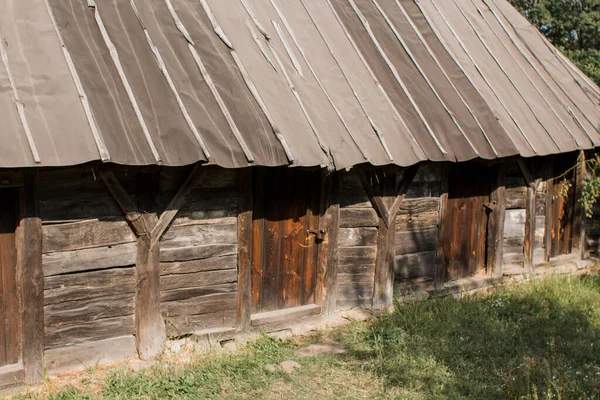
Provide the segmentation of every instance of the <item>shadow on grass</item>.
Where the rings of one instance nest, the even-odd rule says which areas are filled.
[[[474,296],[461,299],[444,298],[426,302],[397,305],[395,314],[374,319],[367,328],[356,325],[343,332],[339,339],[353,349],[347,356],[360,360],[363,366],[380,376],[388,386],[400,391],[403,396],[419,398],[475,398],[479,399],[564,398],[599,398],[600,392],[600,276],[582,278],[552,279],[497,291],[487,296]]]

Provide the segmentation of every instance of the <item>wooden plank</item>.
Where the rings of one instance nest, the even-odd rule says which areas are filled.
[[[368,284],[372,285],[374,282],[374,274],[351,274],[339,272],[338,275],[337,282],[341,285],[355,283],[364,284]],[[374,272],[374,267],[372,271]]]
[[[252,326],[260,326],[276,322],[288,320],[294,320],[308,316],[317,315],[321,314],[321,305],[311,304],[280,310],[278,310],[253,314],[251,318],[251,322]]]
[[[411,279],[423,277],[434,277],[436,269],[435,261],[436,259],[436,250],[428,251],[410,254],[395,256],[395,279]]]
[[[508,190],[506,190],[506,163],[504,162],[494,168],[494,177],[492,181],[492,189],[490,197],[490,202],[496,206],[490,213],[487,230],[487,271],[489,275],[501,276],[503,272],[503,252],[504,248],[503,241],[505,229],[506,210],[508,207]]]
[[[527,203],[525,225],[525,232],[524,249],[526,264],[529,269],[533,269],[533,255],[535,243],[536,217],[536,208],[537,186],[536,181],[534,184],[529,186],[527,190]]]
[[[440,205],[440,198],[420,198],[418,199],[406,199],[401,203],[398,212],[401,215],[411,214],[409,215],[421,214],[429,212],[438,212]]]
[[[45,331],[45,341],[46,349],[53,349],[71,346],[78,344],[133,334],[134,332],[134,323],[132,315],[123,317],[109,318],[96,320],[75,325],[49,327]]]
[[[216,293],[203,296],[184,299],[183,300],[162,302],[160,306],[160,309],[165,317],[173,317],[187,315],[207,314],[226,311],[229,310],[235,310],[236,306],[236,293]]]
[[[186,299],[216,294],[231,293],[235,293],[237,289],[237,283],[227,283],[225,284],[213,285],[202,287],[194,287],[161,291],[161,303],[166,302],[186,300]]]
[[[141,359],[150,359],[156,357],[162,352],[166,334],[164,322],[160,313],[160,271],[159,260],[161,256],[159,245],[148,247],[148,242],[142,238],[138,239],[136,270],[136,274],[137,280],[136,284],[135,309],[135,328],[138,351]]]
[[[396,220],[396,231],[402,231],[419,230],[429,228],[437,228],[438,218],[438,210],[428,212],[412,214],[401,214],[397,215]]]
[[[575,204],[573,230],[573,246],[577,251],[581,259],[584,259],[585,247],[585,223],[586,219],[585,212],[585,208],[580,204],[579,199],[581,198],[586,174],[586,168],[585,153],[582,149],[579,153],[577,160],[577,166],[575,172]]]
[[[133,335],[117,337],[91,342],[87,342],[67,347],[46,350],[44,354],[45,367],[48,373],[55,374],[90,368],[94,368],[99,365],[122,361],[133,357],[137,354],[136,350],[135,339]]]
[[[205,245],[162,249],[160,252],[160,262],[177,262],[207,259],[217,257],[221,257],[235,255],[237,254],[237,245],[229,244],[224,245]]]
[[[136,238],[126,221],[100,221],[96,219],[72,223],[49,225],[43,226],[43,252],[45,253],[69,251],[135,242]]]
[[[419,165],[414,165],[407,168],[403,171],[403,178],[396,192],[395,193],[393,201],[390,207],[389,212],[388,220],[385,221],[389,228],[392,224],[393,220],[395,221],[396,216],[399,210],[407,195],[407,193],[419,169]],[[392,177],[395,179],[395,176]]]
[[[368,299],[370,304],[372,304],[372,300],[374,296],[373,282],[355,282],[347,284],[337,284],[337,300],[356,299]]]
[[[253,175],[251,169],[244,169],[239,171],[238,176],[239,198],[239,208],[237,228],[238,258],[236,314],[236,324],[239,330],[245,330],[249,328],[250,324],[250,316],[252,312],[252,272],[253,230]]]
[[[301,298],[300,305],[311,304],[316,303],[316,299],[317,291],[316,286],[318,281],[319,267],[319,252],[326,232],[320,222],[321,216],[322,198],[321,191],[325,189],[322,180],[322,172],[321,179],[316,183],[312,176],[307,177],[305,187],[309,187],[311,192],[308,198],[307,219],[308,232],[298,232],[299,239],[303,236],[307,238],[304,246],[299,246],[300,250],[304,252],[304,274],[303,278],[304,286]],[[300,186],[296,190],[303,190]]]
[[[133,315],[134,311],[134,302],[133,293],[127,294],[117,294],[104,297],[78,300],[65,302],[58,304],[52,304],[44,307],[44,321],[46,329],[55,326],[64,326],[83,323],[101,319]]]
[[[46,305],[58,304],[71,301],[105,297],[129,293],[133,293],[135,290],[134,268],[117,268],[114,269],[95,271],[83,273],[52,276],[45,279],[44,301]]]
[[[187,274],[161,275],[160,280],[160,287],[162,291],[198,287],[202,287],[212,285],[218,285],[226,283],[233,283],[237,282],[237,269],[230,269],[232,270],[210,271]]]
[[[338,260],[339,268],[342,269],[349,265],[362,264],[374,264],[376,260],[377,249],[376,246],[370,246],[366,247],[355,247],[339,248],[339,256]]]
[[[158,242],[164,233],[170,225],[178,212],[187,200],[189,194],[194,186],[201,180],[202,176],[206,170],[200,166],[202,164],[196,164],[191,172],[179,189],[165,210],[160,216],[156,224],[152,229],[151,236],[154,243]]]
[[[435,250],[438,245],[438,231],[437,227],[407,231],[395,232],[395,254],[400,255]]]
[[[360,262],[355,262],[349,263],[345,265],[338,265],[338,274],[361,275],[369,276],[372,281],[374,280],[375,262],[374,256],[371,261],[366,263]],[[375,247],[372,248],[375,250]]]
[[[321,231],[325,232],[325,236],[319,248],[317,281],[315,298],[317,303],[322,305],[324,315],[329,315],[335,310],[336,298],[336,291],[338,267],[340,257],[339,250],[339,240],[341,216],[340,211],[340,177],[339,173],[333,173],[329,175],[322,174],[321,202],[320,210],[321,214],[319,222]]]
[[[229,225],[193,225],[177,227],[172,228],[166,233],[161,242],[161,249],[165,250],[173,248],[188,247],[198,245],[220,245],[231,244],[235,245],[237,242],[238,227],[236,223]]]
[[[87,249],[64,252],[45,254],[42,256],[43,272],[46,277],[64,274],[79,273],[87,271],[118,267],[122,267],[135,265],[136,243],[127,243],[108,247],[102,247]]]
[[[378,227],[379,218],[376,211],[371,208],[367,209],[340,209],[340,222],[339,226],[342,228],[371,227]]]
[[[370,177],[369,171],[360,171],[360,176],[365,190],[372,204],[380,219],[388,226],[393,216],[390,212],[390,208],[394,198],[394,194],[389,190],[384,193],[378,193],[378,190],[373,187],[372,179]],[[395,174],[381,178],[387,181],[393,181],[395,186]],[[393,191],[395,193],[395,187]]]
[[[264,200],[265,178],[264,174],[260,169],[253,175],[253,213],[252,236],[251,271],[251,313],[256,312],[260,310],[260,295],[262,287],[262,277],[265,249],[266,244],[265,237],[265,209],[266,205]]]
[[[377,240],[377,228],[340,228],[339,235],[339,247],[369,246],[376,246]]]
[[[514,188],[508,188],[505,190],[506,198],[506,209],[522,209],[526,208],[527,204],[527,187],[526,185]]]
[[[191,274],[208,271],[216,271],[234,269],[237,267],[238,261],[238,257],[235,255],[228,255],[228,256],[208,258],[208,259],[197,260],[178,262],[160,262],[161,276],[175,274]]]
[[[516,237],[525,237],[526,210],[519,209],[517,210],[506,210],[505,215],[505,225],[504,236],[505,238]]]
[[[42,264],[42,227],[39,215],[38,190],[39,186],[39,176],[37,172],[26,172],[24,188],[21,192],[21,222],[19,230],[19,238],[18,243],[20,256],[20,272],[22,311],[21,323],[23,327],[22,341],[22,360],[25,370],[25,384],[33,384],[43,380],[44,322],[44,280]]]
[[[61,188],[51,192],[46,191],[44,195],[40,200],[40,204],[41,212],[40,216],[45,224],[72,222],[88,220],[96,218],[104,220],[120,221],[123,220],[123,213],[114,199],[104,186],[96,182],[90,188],[89,185],[75,186],[71,188]]]
[[[23,366],[19,363],[5,366],[0,368],[0,388],[4,389],[20,385],[24,382],[25,376],[25,371]]]
[[[228,311],[209,314],[185,315],[165,318],[165,322],[167,329],[167,335],[170,337],[179,337],[191,333],[198,330],[222,327],[223,328],[234,328],[236,321],[236,311],[232,309]]]
[[[555,218],[552,205],[553,204],[554,190],[554,180],[552,174],[552,164],[548,164],[545,168],[546,180],[546,210],[545,233],[544,246],[545,244],[544,261],[548,263],[552,254],[552,239],[553,219]]]

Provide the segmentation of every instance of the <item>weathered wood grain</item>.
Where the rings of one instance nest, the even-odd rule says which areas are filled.
[[[501,163],[493,169],[493,175],[490,198],[490,202],[496,206],[490,212],[487,229],[487,271],[488,275],[502,276],[503,270],[503,256],[504,246],[503,242],[505,229],[505,223],[507,204],[506,175],[506,163]]]
[[[235,255],[228,255],[226,256],[209,258],[205,259],[188,261],[174,262],[161,262],[160,266],[161,270],[161,275],[182,274],[190,274],[207,271],[217,271],[222,270],[235,269],[237,265],[238,259]]]
[[[421,214],[429,212],[438,212],[440,205],[440,198],[433,198],[406,199],[405,199],[399,207],[398,214],[402,215],[407,214]]]
[[[134,303],[133,292],[126,294],[117,294],[104,297],[88,299],[83,299],[56,304],[52,304],[44,307],[44,322],[46,328],[57,326],[63,326],[83,323],[101,319],[133,315],[134,311]]]
[[[198,330],[221,327],[234,328],[236,321],[236,311],[232,309],[227,311],[207,314],[189,315],[174,316],[165,317],[165,322],[167,329],[167,335],[170,337],[179,337]]]
[[[51,349],[72,346],[77,344],[134,334],[134,325],[133,316],[125,316],[123,317],[109,318],[96,320],[75,325],[48,327],[45,331],[45,349]]]
[[[252,310],[252,279],[251,268],[252,264],[253,210],[253,175],[251,169],[240,170],[238,177],[238,205],[239,209],[237,225],[238,261],[238,266],[236,279],[238,284],[237,286],[236,309],[236,324],[239,329],[244,330],[250,326],[250,318]]]
[[[436,211],[412,214],[401,214],[397,215],[396,220],[396,231],[401,231],[418,230],[427,228],[436,227],[438,222],[438,211]]]
[[[338,284],[343,285],[356,283],[361,284],[374,284],[374,267],[369,275],[368,273],[365,274],[357,274],[341,273],[343,272],[338,273]]]
[[[339,258],[338,265],[340,269],[344,269],[347,266],[362,264],[368,265],[375,263],[376,254],[377,250],[375,246],[370,246],[366,247],[355,247],[339,248]]]
[[[526,209],[527,185],[517,187],[509,188],[505,189],[506,197],[506,209]]]
[[[340,227],[343,228],[368,227],[378,227],[379,218],[376,211],[372,208],[356,209],[343,209],[343,207],[340,211]]]
[[[160,309],[164,317],[172,317],[189,315],[208,314],[236,309],[236,293],[216,293],[203,296],[185,299],[176,301],[162,302]]]
[[[237,245],[231,244],[226,244],[224,245],[204,245],[184,247],[178,247],[162,249],[160,253],[160,262],[175,262],[205,259],[216,257],[232,256],[237,254]]]
[[[436,264],[435,265],[436,258],[436,254],[435,250],[396,256],[395,259],[395,273],[396,279],[411,279],[425,277],[429,277],[433,278],[435,276]]]
[[[505,238],[512,237],[524,237],[525,233],[525,228],[526,210],[522,209],[516,210],[507,210],[505,214],[505,225],[504,236]]]
[[[235,293],[237,289],[237,283],[225,283],[227,284],[212,285],[204,287],[195,287],[176,289],[165,291],[166,290],[161,291],[161,302],[167,302],[187,300],[187,299],[205,296],[215,294]]]
[[[377,240],[377,235],[378,231],[377,228],[372,228],[340,228],[339,233],[339,247],[369,246],[376,246]]]
[[[400,255],[412,253],[416,253],[433,250],[437,249],[438,239],[438,231],[437,227],[416,230],[395,232],[395,254]]]
[[[43,226],[43,251],[44,253],[69,251],[136,242],[136,238],[126,221],[100,221],[95,219],[78,222],[62,224],[48,225]]]
[[[105,270],[73,274],[52,276],[45,279],[44,302],[46,306],[56,304],[72,301],[86,299],[90,299],[128,293],[133,293],[135,289],[135,283],[134,276],[135,272],[133,268],[117,268]]]
[[[237,223],[229,225],[193,225],[177,227],[172,227],[164,236],[161,242],[161,250],[167,250],[173,248],[188,247],[198,245],[216,245],[237,244]]]
[[[44,254],[42,258],[43,268],[43,272],[46,277],[77,272],[82,272],[101,269],[126,266],[135,265],[136,243],[128,243],[112,246],[86,249],[63,252]]]
[[[161,275],[160,280],[160,287],[162,291],[206,286],[237,282],[237,269],[229,269],[231,270],[210,271],[185,274]]]

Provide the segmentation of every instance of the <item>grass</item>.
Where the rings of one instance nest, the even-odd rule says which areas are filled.
[[[165,361],[139,373],[133,373],[125,367],[103,371],[89,371],[67,386],[36,391],[18,395],[16,399],[187,399],[210,398],[260,399],[338,399],[390,398],[409,399],[600,399],[600,275],[581,278],[555,278],[494,290],[486,295],[477,295],[459,299],[446,298],[397,306],[395,314],[382,316],[310,337],[287,341],[264,337],[231,354],[193,355],[188,363]],[[346,354],[299,358],[295,350],[308,342],[334,342],[348,347]],[[291,375],[267,372],[262,366],[293,358],[302,364],[302,369]]]

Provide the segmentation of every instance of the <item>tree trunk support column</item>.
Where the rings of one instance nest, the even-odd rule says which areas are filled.
[[[135,321],[137,348],[140,358],[146,360],[161,355],[166,337],[166,331],[164,321],[161,314],[160,299],[160,239],[170,225],[192,189],[200,179],[204,172],[198,163],[160,217],[139,211],[124,188],[120,184],[112,172],[103,169],[98,172],[108,189],[119,205],[137,238],[136,279],[135,310]]]
[[[366,170],[361,173],[363,184],[372,204],[379,216],[379,223],[374,284],[373,299],[373,310],[388,310],[393,304],[394,271],[396,216],[412,182],[418,171],[418,165],[405,169],[403,179],[397,188],[396,183],[396,172],[387,173],[378,188],[374,188]]]

